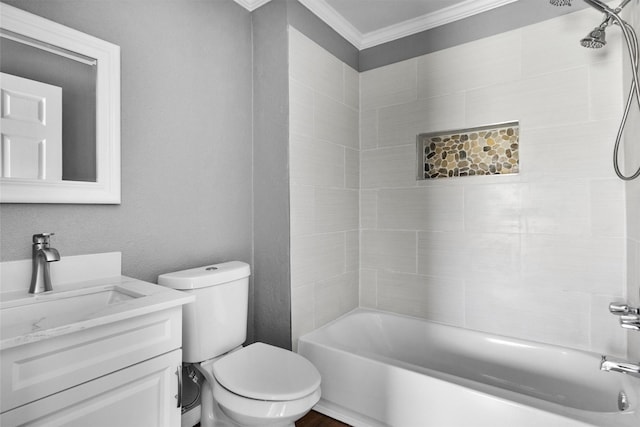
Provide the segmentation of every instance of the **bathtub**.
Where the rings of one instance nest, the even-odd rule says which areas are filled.
[[[541,427],[579,427],[591,426],[614,427],[640,427],[640,379],[619,373],[599,371],[600,355],[586,352],[469,330],[374,310],[357,309],[333,322],[300,338],[297,351],[310,360],[320,371],[322,378],[322,398],[315,410],[354,426],[441,427]],[[618,409],[622,392],[629,407],[624,410]]]

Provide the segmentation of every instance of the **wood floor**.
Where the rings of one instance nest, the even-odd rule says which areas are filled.
[[[310,411],[307,415],[295,423],[295,427],[350,427],[349,425],[336,420],[314,411]],[[194,426],[195,427],[200,427],[200,422]]]
[[[314,411],[310,411],[307,415],[295,423],[295,427],[349,427],[349,425],[336,420]]]

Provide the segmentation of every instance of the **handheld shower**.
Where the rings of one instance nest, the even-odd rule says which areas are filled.
[[[615,24],[620,27],[624,37],[629,55],[632,69],[632,81],[614,146],[613,159],[613,163],[614,169],[618,177],[623,180],[629,181],[640,177],[640,166],[632,175],[624,175],[621,170],[619,164],[619,150],[627,120],[635,97],[640,110],[640,78],[638,75],[640,67],[640,48],[637,35],[633,27],[618,15],[622,10],[631,0],[623,0],[621,4],[614,10],[601,0],[584,0],[584,2],[605,14],[605,18],[603,22],[580,41],[581,45],[588,48],[601,48],[606,45],[605,34],[605,29],[608,25]],[[550,0],[550,3],[555,6],[571,6],[571,0]]]

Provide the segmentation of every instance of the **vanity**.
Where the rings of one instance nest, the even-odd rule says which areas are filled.
[[[1,425],[6,427],[22,425],[121,426],[180,426],[180,412],[182,317],[182,305],[192,302],[194,298],[184,293],[121,275],[121,253],[113,253],[65,257],[52,269],[53,291],[28,295],[31,260],[0,263],[0,278],[2,285],[0,296]]]

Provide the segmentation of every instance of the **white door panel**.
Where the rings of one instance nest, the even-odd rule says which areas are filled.
[[[0,165],[2,178],[18,178],[48,180],[62,180],[62,88],[0,72],[1,98],[2,102],[1,113],[1,134]]]

